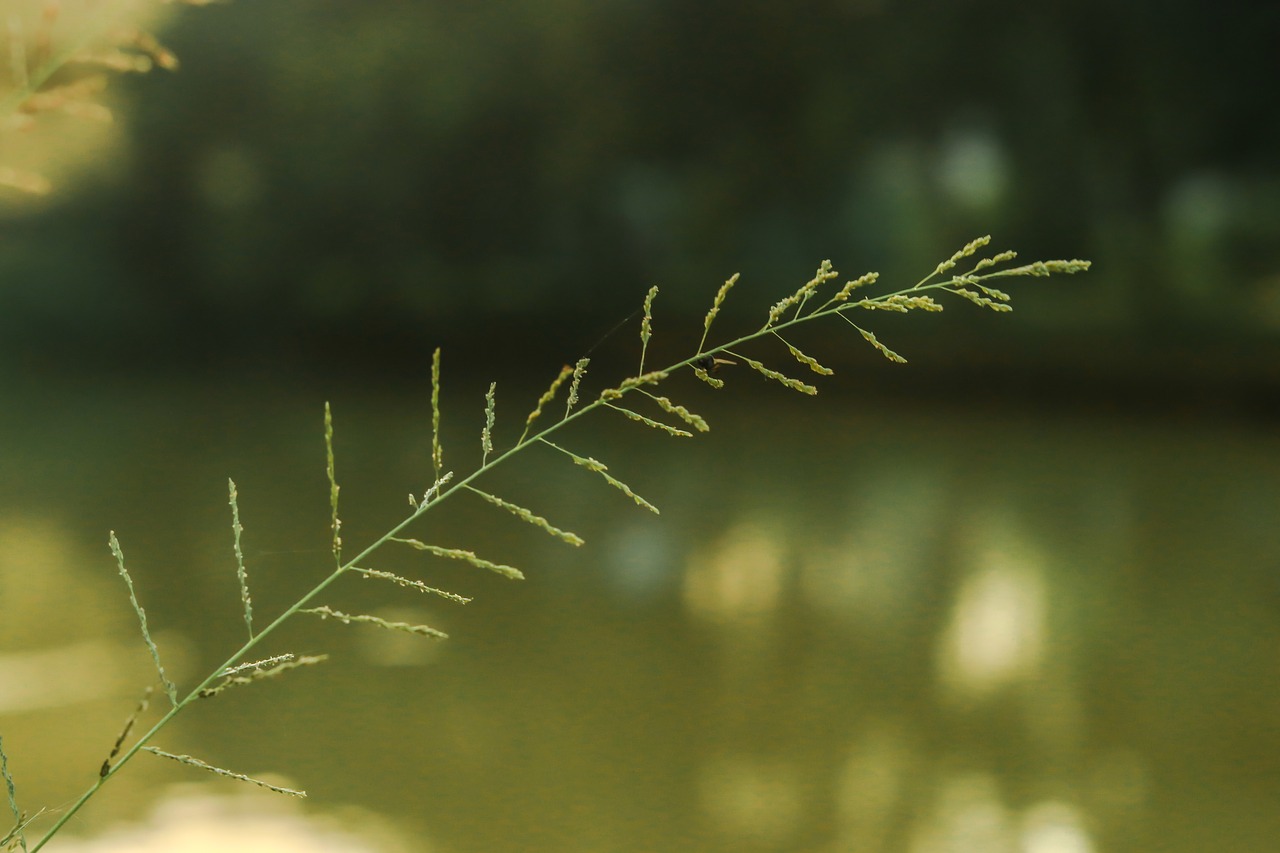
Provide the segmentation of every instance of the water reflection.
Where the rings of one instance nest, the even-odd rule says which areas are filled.
[[[1011,542],[986,547],[974,555],[969,575],[961,582],[948,624],[941,638],[939,660],[940,680],[949,691],[968,698],[983,696],[1001,686],[1037,675],[1045,643],[1045,593],[1043,573],[1032,554],[1014,554],[1008,549],[1026,545],[1015,538],[1015,532],[1006,530]],[[974,531],[981,536],[986,531]]]
[[[1059,801],[1038,802],[1020,813],[1010,809],[1001,799],[995,780],[986,774],[966,774],[944,780],[940,785],[930,811],[918,824],[909,847],[911,853],[1078,853],[1093,853],[1096,847],[1084,825],[1085,821],[1078,808]]]
[[[352,803],[396,822],[406,849],[451,851],[859,851],[1089,853],[1100,850],[1249,851],[1280,833],[1275,770],[1279,596],[1271,572],[1280,557],[1280,525],[1280,445],[1267,435],[1090,423],[1008,422],[952,413],[943,418],[888,409],[786,417],[747,406],[716,419],[741,425],[694,448],[627,430],[577,438],[664,510],[654,519],[552,455],[531,458],[502,490],[588,540],[576,550],[463,502],[422,532],[527,570],[523,585],[401,552],[376,566],[476,597],[463,608],[366,580],[327,589],[326,604],[450,631],[445,643],[313,620],[288,628],[268,652],[330,653],[327,664],[202,703],[161,745],[247,774],[283,769],[320,804]],[[152,671],[104,539],[108,524],[131,532],[124,542],[163,656],[183,682],[243,638],[225,500],[225,476],[237,477],[257,618],[279,610],[299,584],[326,570],[327,496],[317,422],[251,418],[260,401],[206,401],[198,392],[185,401],[138,399],[53,443],[39,429],[8,426],[0,446],[28,448],[8,462],[0,514],[0,724],[24,806],[66,802],[95,771]],[[431,469],[422,409],[369,396],[342,406],[340,458],[349,544],[375,531]],[[131,819],[174,849],[204,849],[165,828],[242,820],[227,803],[152,808],[161,784],[195,771],[141,760],[111,784],[118,792],[75,824],[111,840],[115,821]],[[271,822],[248,815],[240,838],[274,837]],[[84,491],[83,482],[112,483],[111,521],[103,519],[103,493]],[[1235,835],[1208,846],[1196,827],[1226,825]],[[807,440],[778,460],[779,433]],[[309,810],[270,818],[310,829]],[[138,424],[166,424],[172,435],[144,433]],[[120,452],[93,451],[107,434]]]
[[[783,549],[776,533],[771,533],[765,521],[745,520],[738,523],[705,548],[697,549],[690,555],[684,575],[683,597],[687,609],[693,616],[721,626],[732,627],[739,631],[757,632],[766,630],[769,616],[777,607],[783,586],[785,566]]]
[[[740,844],[769,848],[783,844],[795,834],[805,812],[800,770],[791,762],[781,759],[767,761],[745,754],[718,757],[704,762],[700,768],[698,790],[703,811],[723,835]]]
[[[832,849],[861,850],[892,850],[893,829],[911,793],[910,779],[919,772],[918,758],[895,725],[870,720],[850,745],[836,781],[835,792],[838,829]]]
[[[828,617],[833,631],[852,623],[864,630],[878,633],[902,631],[904,616],[920,605],[922,589],[930,583],[940,539],[945,535],[952,489],[947,462],[927,452],[908,451],[863,453],[845,462],[850,476],[830,498],[833,510],[818,517],[833,516],[834,522],[806,541],[800,550],[801,584],[806,606]]]
[[[74,853],[225,853],[230,849],[242,853],[406,853],[410,850],[428,853],[434,848],[419,837],[411,846],[384,820],[355,809],[332,815],[310,813],[285,798],[251,794],[214,794],[208,786],[182,785],[164,793],[146,819],[136,824],[113,827],[92,839],[60,838],[54,848]]]
[[[995,853],[1014,853],[1016,841],[1011,813],[1000,798],[996,781],[988,775],[975,773],[956,776],[940,780],[929,809],[912,834],[910,849],[913,853],[966,853],[980,851]]]
[[[429,665],[443,651],[437,642],[423,642],[423,637],[395,631],[363,631],[353,635],[359,644],[362,657],[370,665],[382,667],[415,667]],[[388,621],[417,625],[430,623],[436,614],[422,607],[399,606],[379,609],[370,614]]]
[[[134,650],[117,643],[92,640],[32,651],[0,653],[0,714],[27,713],[76,704],[114,695],[128,682],[128,676],[137,676],[122,664]]]
[[[1020,836],[1021,848],[1026,853],[1091,853],[1096,849],[1084,826],[1085,820],[1079,810],[1066,803],[1054,801],[1046,801],[1030,808],[1022,815]]]

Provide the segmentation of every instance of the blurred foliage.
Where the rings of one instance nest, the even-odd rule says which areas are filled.
[[[64,354],[153,361],[300,358],[328,348],[382,355],[429,351],[430,343],[480,335],[487,349],[526,351],[537,342],[572,337],[557,358],[572,359],[661,282],[665,311],[700,316],[719,281],[741,269],[743,303],[760,302],[827,256],[849,277],[877,268],[889,280],[915,280],[955,246],[988,231],[1029,257],[1089,257],[1096,265],[1089,279],[1037,290],[1007,334],[1157,342],[1270,339],[1280,326],[1280,117],[1260,104],[1256,88],[1270,77],[1280,7],[1260,2],[1237,4],[1229,14],[1196,2],[1052,3],[1005,0],[805,0],[797,3],[647,0],[505,0],[477,3],[311,0],[258,0],[185,11],[161,35],[183,61],[182,72],[113,82],[128,143],[40,205],[4,207],[0,336],[27,359],[42,361]],[[940,320],[943,337],[982,320]]]

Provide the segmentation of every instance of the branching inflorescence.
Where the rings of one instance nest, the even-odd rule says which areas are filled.
[[[460,493],[474,496],[572,546],[584,545],[582,538],[526,508],[478,487],[478,481],[515,455],[533,447],[554,449],[654,514],[660,510],[611,473],[605,462],[575,453],[557,433],[597,409],[608,409],[643,425],[682,438],[710,430],[705,418],[657,391],[675,374],[686,370],[716,390],[725,387],[724,380],[714,375],[721,364],[740,364],[792,390],[813,396],[818,387],[746,355],[744,346],[775,340],[801,367],[820,377],[834,372],[788,339],[795,327],[832,317],[848,324],[889,361],[906,361],[856,320],[864,312],[942,311],[934,295],[949,294],[997,312],[1010,311],[1008,294],[994,286],[996,279],[1078,273],[1089,269],[1089,261],[1047,261],[1012,267],[1013,251],[984,256],[989,237],[971,242],[910,288],[879,296],[860,295],[879,278],[875,272],[832,286],[839,274],[824,260],[812,278],[774,304],[757,330],[714,346],[707,345],[712,328],[739,276],[733,274],[719,289],[704,319],[700,343],[687,358],[655,371],[647,366],[658,287],[652,287],[643,299],[637,372],[583,403],[589,359],[562,368],[528,414],[519,438],[504,450],[496,446],[496,382],[485,393],[479,467],[460,479],[445,468],[441,432],[441,351],[435,350],[431,366],[431,482],[420,495],[409,495],[410,512],[352,558],[344,554],[332,411],[326,403],[324,414],[325,463],[329,488],[332,570],[265,626],[260,611],[256,624],[241,541],[243,530],[236,484],[228,480],[233,555],[247,641],[184,694],[165,671],[116,534],[111,532],[109,544],[169,705],[162,716],[130,744],[129,737],[150,706],[151,686],[115,738],[88,788],[29,848],[26,833],[44,811],[31,815],[19,808],[17,790],[0,738],[0,770],[14,824],[0,839],[0,850],[39,851],[94,794],[140,751],[290,795],[305,796],[304,792],[266,783],[150,744],[158,732],[193,703],[326,661],[326,656],[282,652],[254,661],[249,655],[296,613],[441,639],[447,635],[429,626],[392,621],[368,614],[349,614],[316,600],[344,576],[380,581],[463,605],[471,599],[369,565],[369,559],[384,546],[406,546],[430,556],[464,562],[514,580],[524,577],[520,569],[485,559],[471,551],[407,537],[405,531],[444,500]],[[8,79],[0,82],[0,133],[28,127],[43,115],[58,113],[108,120],[111,113],[94,99],[107,83],[103,72],[140,72],[155,67],[176,69],[178,59],[146,32],[114,26],[129,2],[91,4],[90,20],[55,51],[52,42],[61,4],[46,0],[32,21],[15,13],[0,30],[9,43]],[[0,162],[0,186],[43,195],[50,188],[45,177]],[[55,73],[72,62],[89,71],[52,84]],[[564,410],[554,422],[549,408],[567,383]],[[196,6],[208,0],[184,0]]]
[[[582,403],[588,358],[561,369],[528,415],[519,438],[503,451],[495,446],[496,382],[485,393],[479,466],[461,479],[445,469],[440,427],[441,353],[434,351],[431,370],[432,482],[420,496],[409,495],[409,514],[353,557],[344,557],[334,445],[333,415],[327,403],[324,412],[325,464],[330,496],[331,547],[336,567],[267,625],[255,631],[248,576],[240,546],[242,528],[235,484],[229,483],[233,551],[243,613],[250,639],[183,696],[164,671],[114,531],[109,542],[170,705],[163,717],[127,748],[123,746],[137,719],[148,707],[145,699],[119,735],[94,784],[60,818],[32,849],[37,851],[97,790],[141,749],[223,776],[247,781],[292,795],[303,796],[303,792],[275,787],[187,756],[170,754],[148,745],[157,732],[195,701],[216,697],[232,686],[248,685],[326,660],[324,656],[303,656],[285,653],[250,663],[241,662],[285,621],[300,613],[441,639],[447,635],[429,626],[390,621],[370,614],[349,614],[314,601],[344,575],[384,581],[461,604],[471,599],[369,565],[370,558],[385,546],[405,546],[435,557],[464,562],[508,578],[523,579],[522,571],[459,548],[428,543],[402,534],[446,498],[470,494],[571,545],[582,546],[582,538],[526,508],[476,486],[491,470],[532,447],[553,448],[655,514],[659,509],[610,472],[604,462],[573,452],[556,433],[597,409],[606,409],[674,436],[687,437],[710,430],[706,419],[656,391],[675,374],[686,369],[717,390],[726,384],[712,373],[723,363],[743,364],[770,380],[807,395],[817,394],[817,387],[744,354],[747,345],[774,340],[800,366],[821,377],[834,373],[787,339],[796,327],[830,318],[847,323],[891,362],[906,361],[861,324],[864,312],[942,311],[934,296],[947,293],[997,312],[1010,311],[1010,296],[993,285],[997,279],[1079,273],[1089,268],[1089,261],[1065,260],[1010,266],[1014,252],[982,256],[990,238],[983,237],[968,244],[914,286],[880,296],[859,296],[879,278],[872,272],[838,286],[827,284],[839,275],[825,260],[812,278],[771,307],[759,329],[711,347],[707,343],[712,327],[738,277],[734,275],[719,289],[704,319],[702,338],[693,354],[660,370],[645,370],[658,288],[649,289],[642,306],[640,362],[636,374],[600,391],[592,402]],[[4,768],[15,824],[5,841],[25,844],[22,831],[29,821],[17,808],[13,784]],[[566,405],[557,420],[547,423],[543,416],[567,383]],[[968,271],[954,272],[963,263]]]

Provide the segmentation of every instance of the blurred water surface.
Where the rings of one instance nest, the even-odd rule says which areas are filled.
[[[552,451],[532,450],[488,486],[588,540],[576,550],[472,499],[447,502],[412,535],[525,569],[522,584],[414,553],[386,552],[369,563],[475,598],[464,607],[371,580],[347,580],[325,592],[323,604],[446,629],[445,643],[299,617],[260,651],[330,654],[328,663],[200,703],[155,741],[164,748],[310,792],[304,805],[142,755],[75,822],[67,850],[225,850],[229,825],[242,849],[422,851],[1028,851],[1258,851],[1280,835],[1280,436],[1256,426],[845,399],[809,401],[740,381],[734,397],[696,389],[676,397],[713,420],[710,436],[678,441],[604,415],[564,438],[663,509],[656,518]],[[63,807],[91,781],[153,670],[105,540],[116,530],[167,668],[188,687],[244,640],[225,490],[236,479],[257,625],[263,625],[331,567],[320,416],[325,395],[334,403],[348,554],[393,524],[431,480],[428,390],[217,382],[12,390],[0,420],[0,728],[23,808]],[[461,381],[444,395],[446,467],[465,473],[477,461],[485,384]],[[499,444],[512,440],[538,390],[499,385]]]

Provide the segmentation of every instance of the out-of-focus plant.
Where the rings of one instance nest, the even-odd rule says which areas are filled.
[[[44,171],[59,152],[56,140],[71,135],[63,123],[111,123],[114,116],[101,97],[112,75],[144,73],[156,69],[177,70],[179,59],[138,22],[154,19],[165,3],[111,0],[11,0],[0,4],[0,53],[5,60],[0,70],[0,187],[34,195],[48,195],[54,185]],[[25,137],[35,140],[32,145],[21,145]],[[203,5],[197,0],[186,0],[191,5]]]

